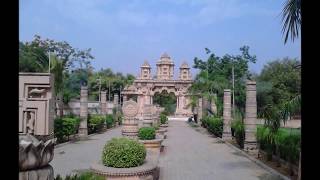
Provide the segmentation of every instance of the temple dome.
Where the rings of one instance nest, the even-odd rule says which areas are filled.
[[[187,63],[185,62],[184,61],[180,67],[180,69],[190,69]]]
[[[141,67],[145,67],[150,68],[151,67],[147,60],[146,59]]]
[[[159,62],[170,62],[171,64],[172,61],[170,56],[166,53],[166,52],[162,54],[160,58]]]

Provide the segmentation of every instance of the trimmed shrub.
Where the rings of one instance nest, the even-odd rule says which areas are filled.
[[[103,128],[105,121],[105,116],[101,115],[92,115],[88,116],[88,132],[90,133],[94,133],[99,131]]]
[[[59,174],[53,179],[55,180],[102,180],[106,179],[102,176],[97,175],[91,172],[84,172],[80,174],[68,175],[63,179]]]
[[[218,117],[210,117],[207,123],[208,123],[207,129],[210,130],[208,131],[219,137],[222,137],[223,127],[223,122],[222,118]]]
[[[114,122],[114,118],[113,115],[109,114],[107,115],[106,116],[106,122],[107,128],[111,128],[114,124],[115,120]]]
[[[160,126],[160,124],[155,124],[152,126],[156,129],[154,130],[159,130]]]
[[[105,145],[103,150],[102,157],[102,161],[105,166],[119,168],[124,168],[135,167],[141,165],[144,161],[146,157],[146,150],[143,144],[142,144],[135,140],[126,138],[113,138]]]
[[[160,116],[160,123],[162,124],[166,124],[168,120],[168,118],[165,114],[161,113]]]
[[[234,120],[233,122],[232,120],[231,127],[234,131],[234,135],[236,139],[237,143],[240,147],[241,148],[245,147],[244,146],[245,132],[245,127],[243,122],[241,121],[243,120]]]
[[[76,134],[80,123],[80,119],[78,118],[62,117],[64,118],[58,118],[54,120],[54,135],[57,139],[58,144],[59,143],[69,140],[69,136],[73,134]]]
[[[143,127],[139,129],[138,135],[139,139],[144,140],[148,140],[155,139],[156,134],[155,132],[155,128],[153,127]]]

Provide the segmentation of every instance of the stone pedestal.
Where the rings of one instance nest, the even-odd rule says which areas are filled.
[[[134,101],[131,98],[129,101],[125,101],[122,108],[124,119],[122,131],[122,135],[125,136],[135,138],[137,138],[138,130],[138,120],[136,117],[136,116],[138,113],[138,104]]]
[[[119,98],[118,94],[114,94],[114,100],[113,98],[114,102],[112,103],[114,103],[114,107],[117,107],[119,103]]]
[[[257,142],[255,132],[256,134],[257,115],[257,111],[256,92],[256,82],[254,81],[247,81],[246,86],[246,95],[245,124],[245,135],[244,146],[244,150],[249,151],[255,151],[257,148]]]
[[[52,166],[48,165],[44,167],[39,169],[32,170],[20,171],[19,174],[19,180],[54,180],[54,171]]]
[[[226,89],[224,90],[223,109],[223,130],[222,139],[227,140],[228,140],[232,139],[231,132],[231,91],[230,89]]]
[[[102,91],[101,94],[101,103],[100,101],[101,107],[101,114],[106,115],[107,113],[107,104],[106,91]]]
[[[200,122],[200,121],[203,117],[203,112],[202,107],[203,109],[202,104],[202,98],[199,98],[198,103],[198,122]]]
[[[88,90],[87,86],[81,86],[80,103],[80,118],[79,135],[80,139],[86,139],[88,135],[87,125],[88,113]]]

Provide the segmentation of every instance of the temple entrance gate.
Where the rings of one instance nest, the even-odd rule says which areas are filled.
[[[191,108],[187,106],[190,100],[190,96],[188,93],[188,89],[191,85],[193,81],[191,76],[190,69],[187,63],[184,62],[180,67],[179,77],[177,80],[173,79],[174,71],[174,64],[170,57],[165,52],[156,63],[157,68],[157,72],[154,79],[152,78],[151,71],[151,67],[147,61],[140,67],[141,69],[140,73],[137,78],[132,85],[125,87],[121,93],[124,101],[128,100],[128,96],[137,95],[137,101],[139,108],[138,117],[142,117],[143,113],[143,108],[145,104],[153,104],[153,98],[156,93],[160,93],[164,91],[168,93],[173,93],[176,97],[176,109],[174,115],[179,117],[183,117],[192,115]]]

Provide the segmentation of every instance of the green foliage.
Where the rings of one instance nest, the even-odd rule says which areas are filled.
[[[295,59],[284,58],[284,59],[272,61],[265,65],[261,73],[257,78],[257,96],[258,114],[262,113],[264,108],[269,105],[274,106],[280,106],[285,103],[291,100],[300,94],[301,94],[301,68],[296,68],[301,63],[299,60]],[[298,110],[297,113],[301,113]]]
[[[210,97],[216,94],[217,96],[217,101],[218,115],[221,116],[222,114],[222,107],[223,93],[224,89],[232,89],[232,67],[234,67],[235,87],[235,104],[239,109],[243,111],[245,106],[245,80],[252,77],[248,69],[250,63],[256,63],[256,56],[249,55],[249,47],[247,46],[240,47],[241,55],[235,55],[237,56],[227,54],[222,57],[217,56],[208,49],[206,47],[206,53],[209,54],[207,61],[204,61],[196,57],[194,59],[194,65],[193,67],[200,70],[199,74],[196,75],[195,81],[189,90],[191,94],[199,94]]]
[[[161,113],[160,116],[160,123],[162,124],[166,124],[168,121],[168,117],[163,113]]]
[[[115,123],[114,116],[110,114],[107,114],[106,116],[106,120],[105,118],[106,122],[107,128],[111,128],[114,124]]]
[[[207,116],[202,119],[202,126],[208,129],[209,132],[212,133],[217,136],[222,137],[223,127],[223,121],[221,117],[209,116]]]
[[[154,98],[153,96],[153,101],[155,104],[159,104],[162,108],[163,106],[165,110],[168,114],[173,114],[175,112],[176,106],[176,98],[174,94],[172,93],[167,93],[167,91],[163,91],[162,93],[155,93]]]
[[[105,166],[119,168],[124,168],[135,167],[141,165],[144,161],[146,157],[146,150],[143,144],[141,144],[137,141],[132,139],[124,138],[113,138],[106,144],[103,150],[102,157],[102,161]]]
[[[91,172],[83,172],[85,173],[71,175],[67,175],[64,179],[58,174],[54,179],[55,180],[102,180],[106,179],[102,176],[97,175]]]
[[[244,147],[245,131],[245,127],[243,121],[239,119],[236,120],[232,121],[231,124],[231,128],[233,128],[235,133],[235,137],[237,142],[242,149]]]
[[[54,134],[57,139],[58,142],[62,142],[65,141],[65,137],[66,139],[66,136],[69,141],[69,136],[73,134],[76,134],[79,126],[80,120],[79,118],[64,117],[62,118],[58,118],[54,120]]]
[[[106,120],[106,117],[103,115],[88,115],[88,132],[90,133],[94,133],[100,131],[103,127],[104,124]]]
[[[293,129],[281,128],[274,132],[268,127],[264,126],[258,126],[257,131],[257,140],[261,149],[266,150],[269,156],[269,157],[273,154],[279,153],[280,157],[281,158],[290,162],[293,163],[297,164],[299,160],[300,146],[301,138],[301,134],[300,130]]]
[[[153,127],[143,127],[139,129],[138,135],[139,139],[144,140],[150,140],[155,139],[156,134],[155,132],[155,128]]]

